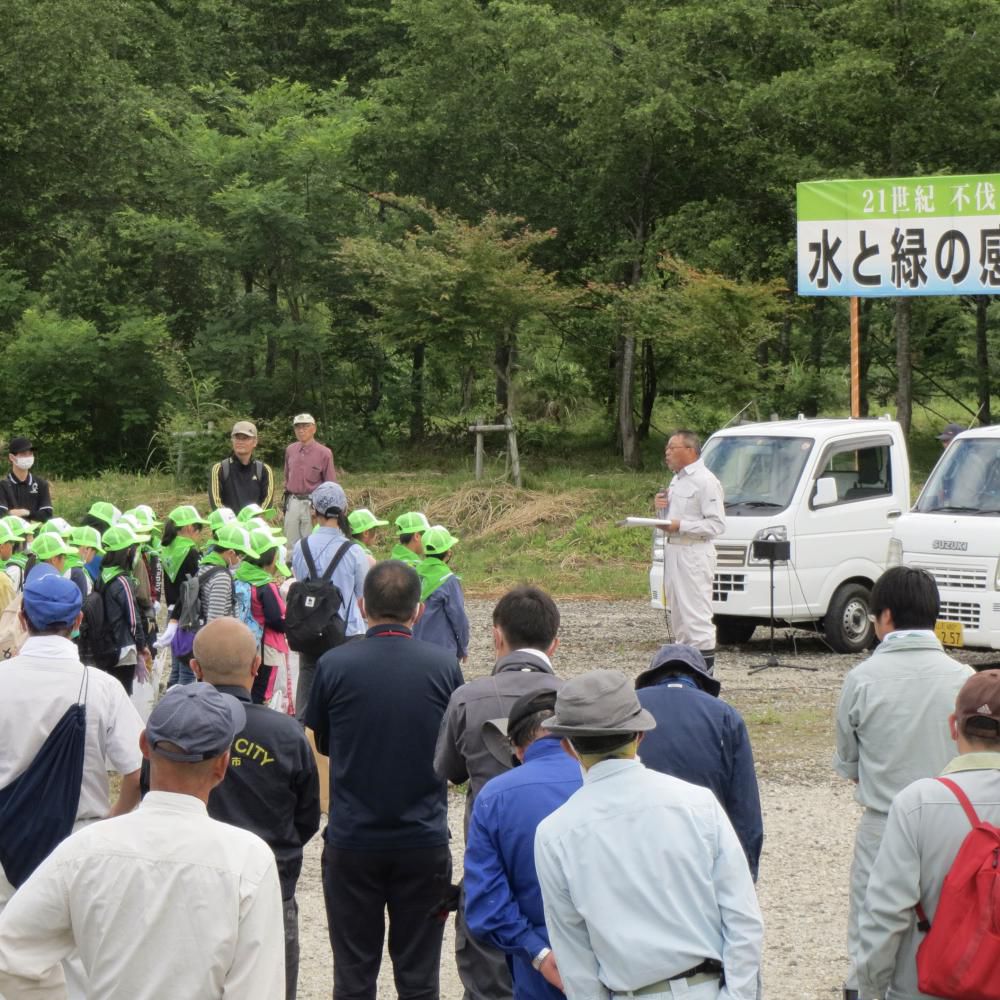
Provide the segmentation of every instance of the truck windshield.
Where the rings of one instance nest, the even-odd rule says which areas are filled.
[[[783,510],[790,502],[813,444],[810,438],[729,436],[721,435],[712,438],[706,445],[702,455],[706,465],[721,482],[725,492],[725,506],[728,514],[752,514]]]
[[[921,513],[967,513],[983,515],[1000,515],[1000,439],[984,438],[957,438],[947,449],[932,472],[913,509]]]

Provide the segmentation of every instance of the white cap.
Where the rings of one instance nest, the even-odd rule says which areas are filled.
[[[315,418],[310,413],[300,413],[293,418],[293,425],[306,424],[315,424],[316,422]]]

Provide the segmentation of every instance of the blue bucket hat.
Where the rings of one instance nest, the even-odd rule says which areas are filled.
[[[75,583],[55,573],[41,574],[33,571],[23,589],[22,605],[24,613],[36,629],[48,628],[54,625],[72,625],[81,609],[82,603],[82,595]]]

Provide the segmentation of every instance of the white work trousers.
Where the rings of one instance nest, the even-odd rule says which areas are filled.
[[[689,545],[673,543],[665,540],[664,550],[665,566],[665,591],[671,614],[671,623],[676,642],[689,645],[703,651],[714,650],[717,641],[712,610],[712,592],[716,563],[715,546],[709,541]]]

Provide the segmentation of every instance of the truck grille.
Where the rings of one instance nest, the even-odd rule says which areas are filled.
[[[969,627],[978,629],[980,622],[980,609],[979,604],[963,602],[942,602],[939,613],[939,619],[944,621],[957,622]]]
[[[713,587],[713,601],[726,602],[730,593],[746,591],[746,575],[733,573],[715,573]]]
[[[721,567],[740,567],[746,564],[747,546],[743,545],[725,544],[716,544],[717,565]]]
[[[940,588],[983,590],[988,589],[988,571],[986,567],[973,565],[961,568],[949,565],[915,562],[911,565],[931,572]]]

